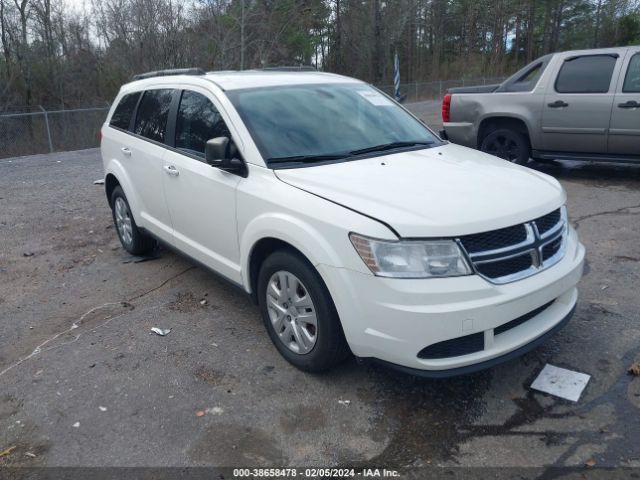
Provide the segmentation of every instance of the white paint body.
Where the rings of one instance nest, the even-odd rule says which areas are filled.
[[[249,264],[253,246],[263,238],[277,238],[295,247],[317,268],[335,302],[348,343],[356,356],[373,357],[399,365],[424,370],[443,370],[466,366],[501,356],[536,339],[561,321],[575,306],[585,250],[570,227],[564,258],[554,266],[528,278],[503,285],[493,284],[477,275],[450,278],[406,279],[375,277],[356,252],[348,237],[350,231],[380,239],[453,237],[497,229],[529,221],[564,205],[567,195],[554,178],[454,144],[341,163],[275,171],[267,167],[247,129],[224,92],[236,88],[307,83],[351,83],[359,81],[335,75],[315,73],[281,73],[249,72],[151,78],[123,85],[114,107],[125,93],[152,88],[194,89],[212,100],[225,121],[249,170],[246,178],[222,171],[108,125],[114,106],[102,130],[102,152],[105,174],[115,176],[126,193],[136,224],[251,292]],[[420,360],[416,352],[433,343],[494,328],[555,299],[559,299],[541,314],[496,339],[485,333],[486,349],[474,354],[438,360]],[[167,175],[163,167],[178,168],[179,176]],[[121,148],[129,148],[132,155],[124,155]]]

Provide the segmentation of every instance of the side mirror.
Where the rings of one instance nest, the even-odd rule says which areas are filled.
[[[221,170],[233,173],[246,177],[247,173],[247,168],[243,161],[235,156],[237,149],[228,137],[219,137],[208,140],[205,146],[205,159],[208,164]]]
[[[207,163],[216,167],[222,167],[224,163],[230,159],[230,141],[228,137],[217,137],[207,141],[205,148],[205,158]]]

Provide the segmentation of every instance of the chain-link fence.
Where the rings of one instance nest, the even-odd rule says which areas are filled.
[[[66,110],[56,109],[45,109],[41,107],[32,107],[19,112],[0,113],[0,158],[20,156],[61,151],[77,150],[97,147],[99,143],[98,135],[109,109],[108,105],[101,106]]]
[[[64,110],[60,109],[46,109],[42,107],[33,107],[17,112],[0,113],[0,158],[4,158],[60,151],[66,151],[93,148],[99,145],[98,134],[109,109],[108,103],[102,106]],[[504,78],[488,78],[483,78],[407,83],[401,84],[401,94],[405,96],[405,102],[412,102],[441,98],[448,88],[484,84],[500,83]],[[394,89],[393,85],[381,85],[377,87],[393,96]]]
[[[401,83],[400,89],[401,95],[405,96],[405,102],[413,102],[437,99],[441,99],[445,92],[450,88],[478,85],[488,85],[501,83],[506,77],[482,77],[480,78],[450,80],[441,80],[425,82]],[[394,85],[377,85],[377,88],[392,96],[394,95]]]

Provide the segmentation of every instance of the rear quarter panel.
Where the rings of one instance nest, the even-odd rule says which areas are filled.
[[[105,178],[110,174],[115,176],[124,192],[137,225],[144,226],[139,214],[141,206],[137,193],[129,176],[120,159],[120,149],[124,143],[132,137],[127,134],[110,127],[106,122],[102,128],[101,153]]]
[[[522,120],[527,127],[532,147],[536,149],[540,142],[540,130],[545,94],[548,88],[552,87],[557,69],[557,56],[554,56],[549,62],[533,90],[525,92],[457,93],[453,92],[451,103],[450,118],[452,124],[468,124],[472,132],[469,136],[470,140],[475,139],[475,145],[466,145],[476,149],[479,145],[478,133],[482,122],[488,119],[498,117],[512,118]],[[447,130],[447,122],[444,129]],[[456,142],[455,136],[452,141]]]
[[[509,92],[474,94],[454,94],[451,103],[451,123],[471,123],[473,134],[470,141],[475,140],[474,145],[466,145],[474,148],[478,148],[480,140],[478,136],[482,122],[491,118],[502,117],[518,119],[525,122],[533,148],[539,141],[540,122],[545,91],[535,92]],[[455,138],[451,139],[455,142]]]

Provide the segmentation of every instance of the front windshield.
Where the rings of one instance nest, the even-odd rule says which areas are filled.
[[[344,84],[300,85],[246,89],[226,92],[228,96],[241,116],[268,165],[285,162],[339,160],[367,153],[388,151],[397,148],[423,148],[427,145],[439,144],[440,140],[421,123],[379,91],[365,84]]]

